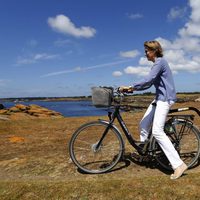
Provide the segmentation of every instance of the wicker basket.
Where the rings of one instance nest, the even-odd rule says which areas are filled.
[[[111,87],[92,87],[92,101],[94,106],[97,107],[107,107],[111,106],[111,104],[113,100],[113,88]]]

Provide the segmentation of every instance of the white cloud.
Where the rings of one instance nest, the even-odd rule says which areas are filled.
[[[124,74],[120,71],[114,71],[112,75],[116,77],[122,76]]]
[[[139,55],[141,53],[137,50],[132,50],[130,51],[121,51],[120,54],[121,57],[129,58],[133,58]]]
[[[76,27],[74,23],[68,17],[64,15],[58,15],[55,17],[49,17],[48,19],[48,23],[50,27],[56,31],[60,32],[61,33],[71,35],[78,38],[82,37],[87,38],[93,37],[96,33],[96,30],[93,28],[88,26]]]
[[[160,42],[164,50],[164,55],[169,63],[173,73],[177,73],[181,71],[185,71],[193,73],[200,72],[200,60],[199,56],[200,50],[200,0],[190,0],[191,12],[189,20],[185,24],[180,30],[177,30],[177,36],[174,40],[170,40],[160,37],[154,38]],[[82,27],[78,28],[71,22],[69,18],[63,15],[59,15],[54,18],[49,18],[48,21],[49,25],[55,30],[65,34],[69,34],[78,37],[90,37],[95,36],[96,30],[90,27]],[[138,62],[138,66],[128,66],[124,69],[124,73],[129,74],[140,76],[146,76],[148,73],[152,64],[145,57],[141,57]],[[63,71],[50,73],[42,76],[42,77],[53,76],[55,75],[95,69],[98,68],[110,66],[113,66],[117,63],[106,63],[89,67],[74,69]],[[174,19],[182,16],[186,13],[186,8],[175,8],[171,9],[168,18]],[[134,58],[141,53],[137,50],[132,50],[130,51],[121,51],[120,56],[124,58]],[[120,76],[124,74],[119,71],[114,71],[112,76]],[[129,61],[124,61],[118,61],[117,64]],[[137,17],[137,16],[132,15],[132,18]]]
[[[180,49],[181,50],[170,49],[168,50],[166,50],[165,53],[165,57],[168,61],[169,62],[176,64],[179,63],[184,63],[185,61],[185,53],[184,51]]]
[[[164,49],[164,55],[167,60],[168,61],[171,68],[174,73],[177,73],[181,71],[185,71],[193,73],[200,72],[200,59],[198,59],[200,50],[199,45],[199,39],[197,38],[188,37],[187,39],[185,38],[179,38],[171,42],[161,38],[157,38],[158,41],[163,45]]]
[[[44,60],[48,60],[55,59],[59,57],[60,56],[56,54],[52,54],[42,53],[43,54],[39,54],[31,55],[27,57],[18,57],[17,61],[17,65],[24,65],[36,63],[36,62]]]
[[[178,18],[182,18],[185,14],[187,10],[187,8],[186,7],[182,8],[178,7],[175,7],[171,8],[171,9],[167,17],[169,21],[170,20],[173,20]]]
[[[157,38],[158,41],[160,41],[164,49],[164,54],[169,63],[171,68],[173,72],[177,73],[180,71],[187,71],[193,73],[200,72],[200,61],[199,57],[200,49],[200,0],[190,0],[191,12],[190,18],[188,22],[184,25],[184,27],[179,30],[178,31],[178,36],[174,41],[170,41],[163,38]]]
[[[200,11],[199,13],[200,9],[200,1],[198,0],[190,0],[190,5],[192,8],[192,12],[191,17],[192,21],[197,22],[199,22],[200,20]]]
[[[33,59],[36,60],[47,60],[56,58],[59,56],[56,54],[49,54],[44,53],[40,54],[37,54],[33,56]]]
[[[121,60],[114,62],[100,64],[87,67],[77,67],[72,69],[61,71],[54,72],[42,75],[41,78],[46,77],[54,76],[63,74],[74,73],[84,71],[92,70],[100,68],[111,67],[113,67],[119,64],[126,63],[126,62],[130,62],[130,59],[126,60]]]
[[[148,61],[146,57],[141,57],[139,61],[140,66],[141,65],[148,66],[152,66],[152,62]]]
[[[132,19],[133,20],[143,18],[143,15],[139,13],[134,13],[136,14],[127,14],[128,18]]]
[[[190,0],[189,3],[190,1],[191,10],[192,8],[192,13],[191,13],[189,22],[187,22],[183,28],[179,31],[179,33],[181,37],[190,36],[198,36],[199,38],[200,34],[200,0]]]
[[[191,0],[189,1],[191,8],[191,12],[189,20],[185,24],[181,29],[177,31],[177,38],[171,41],[161,37],[154,38],[158,40],[161,44],[164,50],[164,55],[168,62],[171,68],[173,73],[177,73],[181,71],[186,71],[192,73],[196,73],[200,72],[200,60],[199,56],[200,52],[200,0]],[[139,60],[138,66],[127,66],[124,70],[125,74],[130,74],[138,76],[146,76],[148,73],[152,64],[152,62],[149,62],[145,57],[141,57]],[[176,7],[171,9],[167,19],[173,19],[178,18],[184,15],[187,9],[188,8],[180,8]],[[131,57],[135,52],[135,56],[137,56],[137,50],[134,51],[120,52],[120,55],[124,57]]]
[[[199,56],[200,50],[200,0],[190,0],[190,5],[192,10],[189,21],[184,25],[185,26],[178,31],[178,37],[171,41],[164,38],[159,37],[155,39],[160,42],[164,50],[164,55],[167,60],[168,61],[173,73],[177,73],[181,71],[185,71],[193,73],[197,73],[200,72],[200,60]],[[133,66],[129,66],[124,69],[124,73],[140,76],[145,76],[148,74],[150,67],[142,67],[152,65],[144,56],[139,59],[139,66],[135,67]],[[174,18],[181,14],[180,10],[176,9],[177,10],[171,10],[170,14],[172,18],[172,12]]]
[[[132,66],[129,66],[125,68],[124,71],[126,74],[130,74],[140,76],[145,76],[149,73],[150,69],[149,67],[139,67],[141,66],[136,67]]]
[[[180,30],[179,33],[181,36],[200,36],[200,30],[199,23],[195,23],[191,21],[192,22],[188,22],[185,26],[185,27]]]
[[[75,45],[76,44],[72,41],[68,39],[59,39],[54,42],[55,46],[59,46],[60,47],[68,45],[71,46]]]
[[[170,49],[173,50],[183,50],[186,54],[186,52],[191,53],[196,53],[200,51],[199,44],[200,46],[200,38],[196,37],[189,36],[185,37],[179,37],[174,40],[175,41],[170,41],[166,39],[159,37],[155,39],[157,40],[161,43],[164,50],[165,51]]]
[[[0,87],[2,87],[8,85],[8,83],[12,82],[10,81],[12,80],[4,79],[0,79]]]
[[[31,47],[36,47],[38,45],[38,41],[34,39],[30,39],[32,40],[28,41],[28,45]]]
[[[155,40],[158,40],[162,45],[164,50],[164,54],[166,58],[169,63],[171,68],[174,73],[178,73],[180,71],[185,71],[193,73],[197,73],[200,72],[200,61],[199,57],[200,51],[200,0],[191,0],[189,1],[191,8],[191,12],[189,20],[184,26],[184,27],[179,30],[178,31],[178,37],[172,41],[159,37]]]

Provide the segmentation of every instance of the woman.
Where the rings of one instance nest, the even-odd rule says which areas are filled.
[[[181,159],[170,140],[166,135],[164,131],[164,124],[170,108],[174,103],[176,99],[176,93],[173,78],[171,71],[167,62],[163,57],[163,51],[161,46],[158,41],[148,41],[144,43],[145,53],[148,60],[154,63],[148,76],[143,80],[128,87],[124,86],[120,87],[120,91],[125,91],[132,92],[136,90],[144,90],[150,88],[153,84],[156,89],[156,95],[155,99],[149,106],[140,123],[140,138],[142,142],[146,140],[148,136],[151,125],[152,125],[152,133],[155,138],[164,152],[166,156],[171,164],[174,172],[170,177],[172,179],[176,179],[180,177],[184,172],[187,168],[187,166]]]

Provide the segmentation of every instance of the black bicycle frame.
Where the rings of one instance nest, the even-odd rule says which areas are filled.
[[[108,115],[108,116],[110,120],[109,124],[104,133],[101,139],[101,141],[102,141],[106,134],[106,133],[108,130],[113,124],[116,118],[119,123],[125,135],[129,142],[135,149],[139,151],[141,150],[136,143],[137,142],[133,137],[127,127],[121,115],[119,109],[120,111],[120,105],[117,106],[115,106],[115,109],[113,113],[110,112]]]
[[[119,123],[126,137],[129,142],[137,151],[141,153],[141,148],[135,143],[141,143],[137,141],[136,141],[131,134],[128,129],[121,115],[119,109],[120,111],[120,105],[116,105],[114,111],[112,112],[108,112],[108,116],[110,121],[109,121],[108,125],[105,130],[103,134],[96,147],[97,150],[100,146],[104,138],[108,132],[108,130],[112,127],[115,120],[117,117],[117,120]],[[168,112],[171,113],[180,112],[182,111],[191,110],[195,111],[200,117],[200,111],[197,109],[193,107],[188,107],[186,108],[172,109]],[[151,136],[151,134],[149,134],[149,139]]]

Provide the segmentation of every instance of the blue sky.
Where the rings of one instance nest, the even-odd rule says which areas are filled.
[[[1,71],[0,76],[0,98],[15,97],[74,96],[85,95],[90,95],[90,88],[93,86],[114,86],[129,85],[143,78],[148,72],[152,63],[149,63],[144,56],[143,43],[147,40],[158,40],[162,45],[164,49],[164,54],[169,63],[174,75],[177,92],[200,91],[200,0],[154,0],[150,1],[144,0],[35,0],[0,0],[0,24],[1,28],[0,35],[0,67]],[[153,86],[149,91],[154,91]]]

